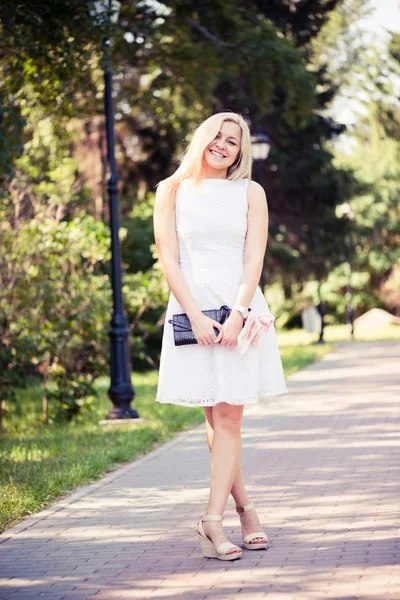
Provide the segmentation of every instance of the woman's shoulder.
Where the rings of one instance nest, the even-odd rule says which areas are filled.
[[[247,191],[247,195],[248,203],[250,207],[255,207],[265,205],[266,201],[266,195],[264,189],[260,184],[253,180],[249,180],[248,185]]]
[[[264,193],[264,190],[262,186],[254,180],[248,179],[248,190],[253,193],[257,194],[262,193]]]
[[[171,175],[171,176],[168,177],[160,181],[157,185],[157,189],[162,188],[160,189],[167,190],[173,188],[177,188],[188,183],[189,182],[189,178],[181,179],[183,180],[178,180]]]
[[[172,177],[170,176],[160,181],[159,181],[156,186],[157,190],[159,189],[162,191],[164,191],[170,188],[172,183]]]

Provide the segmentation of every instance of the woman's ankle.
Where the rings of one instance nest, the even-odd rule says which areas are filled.
[[[235,507],[243,507],[249,504],[250,504],[251,500],[247,497],[236,500],[237,499],[233,498],[235,502]]]

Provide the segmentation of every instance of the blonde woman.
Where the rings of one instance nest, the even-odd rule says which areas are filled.
[[[242,556],[241,548],[229,542],[221,524],[229,495],[233,496],[240,518],[244,544],[249,550],[265,548],[268,541],[245,487],[240,466],[241,444],[241,425],[244,406],[256,403],[263,397],[286,393],[286,387],[273,325],[250,343],[251,335],[242,340],[245,324],[250,322],[249,313],[260,330],[261,317],[269,313],[268,306],[258,285],[267,241],[268,217],[266,198],[263,188],[251,180],[251,145],[248,125],[239,114],[224,112],[209,117],[196,130],[179,167],[172,176],[160,183],[157,188],[154,216],[155,239],[163,272],[171,290],[164,327],[158,388],[156,401],[190,407],[204,406],[208,444],[211,454],[211,480],[207,510],[196,525],[203,556],[232,561]],[[175,346],[172,316],[182,312],[188,316],[197,344]],[[219,309],[224,304],[232,310],[222,325],[201,312],[212,309]]]

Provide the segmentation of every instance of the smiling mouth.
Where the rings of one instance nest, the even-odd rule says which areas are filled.
[[[216,156],[220,158],[226,158],[226,156],[218,152],[211,149],[210,148],[210,153],[211,153],[215,156]]]

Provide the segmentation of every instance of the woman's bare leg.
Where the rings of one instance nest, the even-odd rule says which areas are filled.
[[[240,463],[240,459],[239,461],[238,467],[231,489],[231,493],[235,501],[236,505],[240,506],[244,506],[250,502],[244,483]],[[206,418],[207,438],[208,446],[211,453],[213,442],[214,434],[213,411],[214,407],[204,407],[205,416]]]
[[[234,406],[223,402],[213,407],[213,419],[214,433],[211,451],[211,479],[209,500],[207,510],[208,514],[223,515],[230,492],[240,463],[241,445],[241,424],[243,412],[243,406]],[[228,539],[220,522],[211,521],[203,523],[204,531],[212,540],[216,547]],[[240,548],[232,549],[228,553],[239,552]]]
[[[231,493],[237,506],[243,506],[251,502],[250,501],[244,482],[239,458],[239,464],[231,489]],[[247,512],[239,514],[243,530],[243,537],[249,533],[262,529],[259,519],[255,511],[247,511]],[[207,440],[210,452],[212,451],[214,435],[214,430],[213,413],[214,407],[204,407],[204,409],[206,420]],[[264,538],[257,538],[252,541],[252,543],[259,543],[267,540]]]

